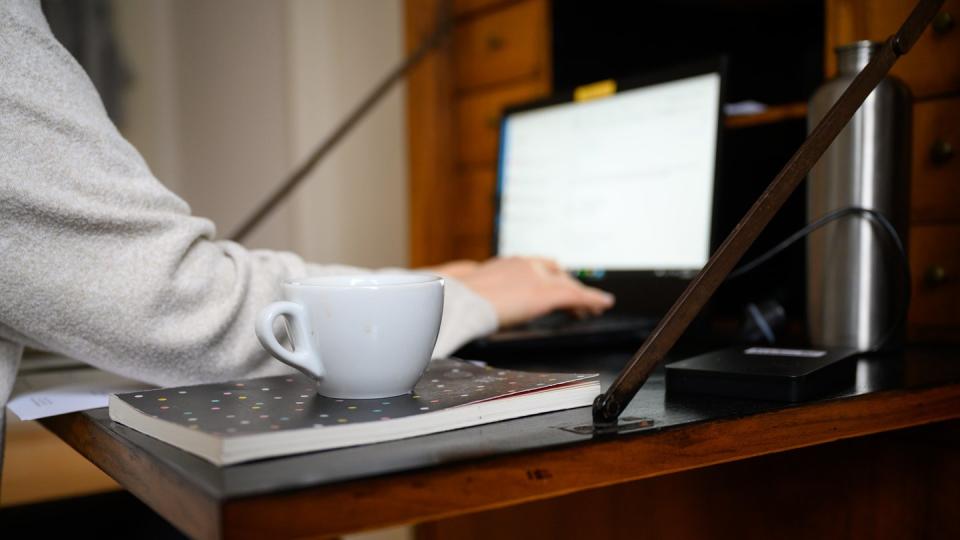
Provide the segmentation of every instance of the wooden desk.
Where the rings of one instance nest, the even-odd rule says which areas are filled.
[[[46,419],[45,425],[160,514],[189,535],[204,538],[232,538],[320,536],[440,519],[705,467],[793,449],[960,418],[960,349],[912,349],[899,356],[859,360],[857,386],[822,401],[798,406],[704,397],[665,395],[662,375],[655,375],[628,408],[626,415],[652,418],[656,423],[644,431],[601,438],[578,435],[558,428],[590,422],[589,409],[583,408],[402,441],[295,456],[221,468],[110,421],[104,409]],[[532,369],[599,369],[606,385],[626,359],[626,354],[608,353],[509,365]]]

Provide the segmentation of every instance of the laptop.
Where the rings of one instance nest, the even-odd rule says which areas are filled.
[[[719,155],[724,72],[724,59],[720,58],[631,79],[604,81],[559,94],[549,99],[508,109],[501,120],[493,252],[499,256],[539,256],[551,258],[588,285],[614,293],[618,305],[607,314],[583,321],[559,312],[519,327],[505,329],[475,344],[481,347],[499,345],[591,344],[591,338],[607,341],[617,336],[638,339],[645,337],[708,258],[713,244],[715,189]]]

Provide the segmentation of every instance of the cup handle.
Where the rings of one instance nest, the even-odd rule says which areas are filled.
[[[282,362],[316,379],[322,379],[326,373],[318,352],[314,350],[308,337],[309,319],[306,310],[300,305],[286,300],[272,303],[261,310],[256,319],[255,328],[256,334],[262,346],[276,358]],[[288,349],[279,342],[273,330],[274,321],[281,316],[285,316],[289,319],[293,334],[291,337],[295,351]]]

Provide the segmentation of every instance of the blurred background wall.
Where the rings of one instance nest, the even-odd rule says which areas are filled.
[[[403,51],[403,0],[364,2],[333,0],[286,0],[266,2],[255,0],[110,0],[118,46],[132,77],[124,95],[122,131],[141,152],[159,179],[188,202],[195,214],[213,219],[222,238],[289,172],[401,56]],[[297,251],[310,261],[375,266],[407,264],[407,164],[403,87],[397,87],[343,143],[276,214],[251,236],[248,246]]]
[[[140,150],[156,177],[190,204],[195,214],[213,219],[223,239],[403,54],[403,0],[43,0],[43,8],[57,36],[80,61],[98,86],[123,134]],[[376,267],[406,265],[408,249],[407,151],[404,86],[391,92],[280,210],[252,235],[249,247],[293,250],[314,262],[336,262]],[[35,422],[18,422],[9,414],[0,508],[118,489],[113,481]],[[398,528],[350,537],[354,539],[409,539],[410,529]]]

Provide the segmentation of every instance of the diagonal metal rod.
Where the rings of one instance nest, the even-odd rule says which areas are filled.
[[[897,34],[888,38],[878,53],[857,76],[838,100],[702,268],[605,393],[597,397],[592,408],[595,428],[610,429],[616,426],[617,418],[667,353],[791,194],[853,116],[868,96],[887,74],[899,56],[908,52],[941,7],[945,0],[920,0]]]
[[[344,120],[315,148],[308,158],[287,177],[275,191],[230,234],[229,239],[240,243],[284,200],[307,176],[323,158],[338,145],[341,141],[368,112],[382,99],[384,95],[414,67],[419,64],[430,51],[440,45],[453,27],[447,0],[441,0],[438,5],[438,16],[435,30],[425,39],[415,51],[408,56],[388,74],[384,78]]]

